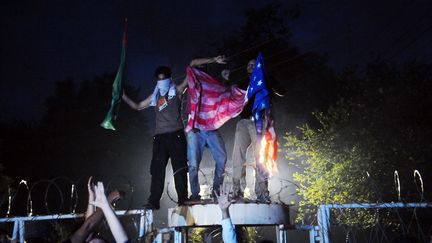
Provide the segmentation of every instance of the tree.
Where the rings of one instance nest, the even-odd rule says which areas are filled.
[[[272,3],[258,9],[251,9],[245,13],[245,24],[235,31],[213,43],[214,54],[226,54],[229,58],[229,64],[232,71],[230,75],[231,82],[235,83],[248,78],[245,67],[248,61],[257,57],[259,51],[263,54],[268,73],[286,90],[285,98],[273,100],[275,111],[280,113],[278,117],[283,120],[287,113],[308,118],[311,111],[326,108],[335,100],[337,89],[337,81],[331,69],[326,66],[327,58],[320,54],[312,52],[301,53],[290,41],[292,34],[288,25],[302,16],[298,8],[287,9],[281,3]]]
[[[386,202],[398,200],[398,194],[394,185],[394,171],[398,171],[401,178],[401,196],[403,201],[417,202],[425,200],[431,193],[426,191],[423,195],[419,184],[414,183],[413,171],[417,169],[423,174],[424,186],[431,183],[431,164],[432,154],[431,150],[432,120],[430,113],[432,102],[428,92],[432,87],[432,78],[431,65],[415,62],[407,62],[399,66],[390,64],[380,59],[376,59],[369,63],[363,77],[353,68],[346,69],[339,77],[342,92],[338,101],[324,112],[314,112],[317,124],[313,126],[306,124],[299,127],[299,134],[287,133],[285,137],[285,152],[288,159],[301,161],[302,171],[294,175],[295,180],[299,182],[301,188],[298,192],[303,197],[299,203],[301,209],[300,218],[315,210],[317,205],[331,203]],[[347,224],[359,224],[369,227],[375,220],[374,216],[367,212],[360,214],[339,214]]]

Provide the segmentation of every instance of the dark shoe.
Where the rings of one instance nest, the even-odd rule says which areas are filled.
[[[188,199],[184,200],[179,200],[177,203],[178,206],[182,206],[185,205],[188,200]]]
[[[270,197],[266,195],[267,196],[258,196],[257,199],[257,203],[268,204],[272,203],[271,202]]]
[[[190,196],[189,200],[188,200],[184,202],[183,201],[183,205],[193,205],[202,203],[201,201],[201,197],[199,195],[193,196],[194,195]]]
[[[213,193],[207,203],[219,204],[218,203],[218,198],[213,194],[215,193]]]
[[[189,201],[197,201],[201,200],[201,199],[200,195],[191,195],[189,199]]]
[[[150,203],[146,203],[148,204],[144,204],[143,207],[144,209],[149,210],[156,210],[160,209],[160,207],[158,204],[157,206]]]
[[[231,199],[234,200],[236,204],[237,203],[245,203],[246,201],[247,200],[243,197],[239,196],[236,196]]]

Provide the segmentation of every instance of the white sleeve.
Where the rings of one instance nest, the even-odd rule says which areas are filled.
[[[237,243],[237,239],[235,230],[230,218],[225,218],[227,219],[223,219],[221,223],[222,227],[222,234],[223,242],[226,243]]]

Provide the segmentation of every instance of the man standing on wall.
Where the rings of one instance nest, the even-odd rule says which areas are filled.
[[[146,205],[143,205],[148,209],[160,209],[160,199],[164,190],[165,180],[165,172],[168,161],[170,158],[173,171],[176,191],[179,205],[183,204],[187,199],[188,194],[187,189],[187,145],[180,113],[181,107],[181,96],[187,85],[186,80],[179,85],[175,85],[171,79],[171,68],[164,66],[160,66],[155,71],[155,75],[157,83],[153,93],[144,100],[137,104],[124,94],[122,98],[132,109],[141,110],[153,106],[155,111],[155,130],[153,138],[153,146],[152,159],[150,168],[151,178],[151,183],[150,196]]]

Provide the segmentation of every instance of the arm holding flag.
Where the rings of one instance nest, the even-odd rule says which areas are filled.
[[[196,67],[207,64],[214,63],[222,64],[226,64],[226,59],[224,55],[220,55],[215,57],[209,58],[200,58],[192,60],[190,64],[191,67]]]
[[[188,85],[188,80],[186,76],[185,79],[184,78],[183,82],[176,86],[177,94],[181,95],[181,93],[182,95]]]
[[[122,98],[132,109],[137,110],[142,110],[147,108],[150,107],[150,106],[152,95],[148,96],[146,99],[141,101],[142,102],[137,103],[135,102],[131,99],[125,94],[123,92]]]
[[[188,92],[188,113],[189,111],[188,121],[185,130],[187,132],[194,129],[197,129],[206,131],[215,130],[219,128],[227,121],[232,118],[237,116],[243,109],[246,91],[241,89],[234,85],[230,85],[222,83],[200,69],[190,66],[187,68]],[[196,60],[191,62],[192,65],[201,64],[212,61],[221,62],[225,60],[220,55],[219,57]]]

